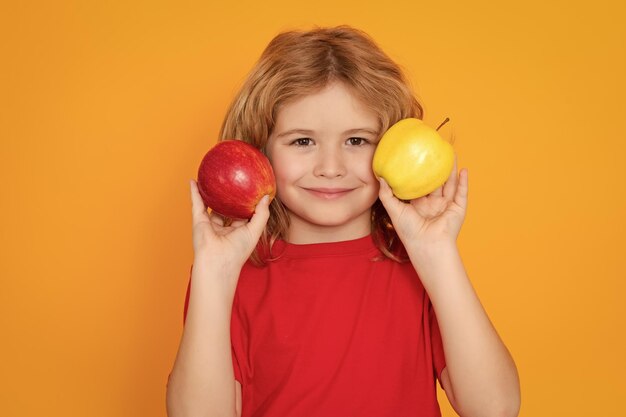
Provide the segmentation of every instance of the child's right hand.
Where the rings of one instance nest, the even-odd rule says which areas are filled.
[[[213,212],[209,214],[200,195],[196,181],[190,180],[192,206],[193,244],[196,261],[200,258],[210,258],[210,262],[219,267],[240,269],[255,248],[269,218],[269,196],[263,197],[256,207],[253,217],[249,220],[235,220],[229,224],[225,224],[223,217]]]

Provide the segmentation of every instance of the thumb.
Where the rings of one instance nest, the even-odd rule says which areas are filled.
[[[399,200],[393,195],[393,191],[384,179],[380,176],[379,181],[380,183],[379,198],[384,206],[392,221],[398,217],[404,208],[404,203]]]
[[[249,230],[253,235],[256,241],[258,240],[263,232],[269,218],[270,213],[269,210],[270,198],[268,195],[264,195],[257,205],[255,211],[247,226]]]

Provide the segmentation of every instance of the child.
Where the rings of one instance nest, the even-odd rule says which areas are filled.
[[[380,135],[401,118],[424,116],[421,106],[414,97],[402,72],[365,33],[345,26],[279,34],[271,41],[230,107],[220,137],[245,140],[264,151],[272,163],[277,183],[277,196],[270,204],[264,196],[251,220],[227,222],[215,213],[207,214],[195,182],[191,180],[194,262],[186,302],[184,331],[166,392],[169,416],[440,416],[436,393],[437,378],[455,410],[462,416],[517,416],[519,408],[519,384],[515,364],[486,315],[465,272],[456,244],[467,206],[468,177],[466,168],[457,173],[456,164],[445,185],[428,195],[406,203],[395,198],[385,182],[374,177],[370,164]]]

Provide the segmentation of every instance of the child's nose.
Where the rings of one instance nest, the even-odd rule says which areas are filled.
[[[342,177],[346,172],[346,167],[344,158],[340,149],[330,148],[320,150],[317,156],[316,165],[314,171],[314,175],[329,178]]]

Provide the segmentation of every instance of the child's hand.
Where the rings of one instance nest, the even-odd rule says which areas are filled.
[[[254,249],[264,229],[269,217],[269,197],[265,196],[258,204],[251,220],[235,220],[230,223],[225,222],[224,218],[213,212],[209,214],[199,193],[196,181],[190,180],[192,207],[193,245],[195,256],[211,256],[211,262],[216,262],[225,267],[241,268]]]
[[[455,156],[454,166],[446,183],[428,195],[412,200],[408,204],[395,197],[387,183],[382,178],[379,197],[390,217],[398,235],[407,249],[417,249],[442,244],[454,244],[462,226],[467,208],[468,182],[468,174],[467,169],[462,169],[457,179],[457,164]]]

